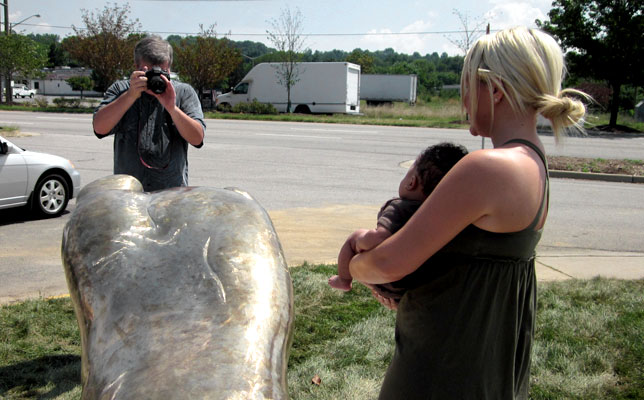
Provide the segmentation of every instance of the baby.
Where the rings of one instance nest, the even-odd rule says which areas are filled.
[[[402,227],[430,194],[445,175],[461,158],[467,154],[467,150],[462,146],[449,143],[442,143],[429,147],[421,152],[400,183],[398,192],[400,196],[387,201],[383,206],[378,214],[377,229],[358,229],[348,237],[341,249],[338,258],[338,274],[329,278],[329,285],[340,290],[349,291],[352,287],[352,279],[349,269],[349,262],[355,254],[372,249],[389,237]],[[398,301],[407,288],[393,282],[385,285],[377,285],[380,293]]]

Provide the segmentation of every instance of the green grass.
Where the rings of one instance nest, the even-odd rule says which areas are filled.
[[[14,133],[20,129],[16,126],[1,126],[0,124],[0,135],[6,135]]]
[[[225,113],[210,111],[205,111],[205,117],[211,119],[254,120],[292,122],[331,123],[373,125],[444,128],[467,128],[467,122],[463,120],[463,116],[460,105],[460,100],[456,98],[445,99],[433,96],[430,101],[420,101],[414,106],[399,102],[384,106],[367,106],[363,100],[360,107],[361,115],[347,115],[343,114],[323,115],[288,114],[266,115],[230,113]],[[66,113],[93,113],[97,99],[85,100],[90,105],[81,107],[67,107],[51,106],[43,107],[37,100],[10,105],[0,104],[0,110],[29,111]],[[590,129],[600,125],[608,124],[610,115],[606,113],[595,113],[587,115],[585,128]],[[621,113],[618,119],[618,124],[644,132],[644,122],[637,122],[629,113]]]
[[[43,107],[35,105],[23,105],[17,103],[13,105],[0,104],[0,110],[7,111],[25,111],[38,112],[61,113],[93,113],[95,108],[83,107],[74,108],[66,107],[61,107],[53,106]]]
[[[592,113],[587,115],[585,123],[585,129],[591,129],[595,127],[604,125],[608,125],[610,120],[610,113]],[[644,132],[644,122],[640,122],[635,120],[633,116],[624,112],[619,114],[617,120],[617,124],[631,128],[639,131],[640,132]]]
[[[438,99],[434,102],[419,104],[413,106],[403,103],[395,103],[389,106],[380,106],[374,107],[366,106],[364,102],[360,107],[361,115],[347,115],[343,114],[323,115],[287,114],[268,115],[206,112],[206,118],[218,119],[255,120],[293,122],[333,123],[419,127],[450,128],[467,128],[467,123],[463,121],[460,109],[460,103],[454,99],[442,100]]]
[[[644,280],[628,281],[593,279],[539,284],[537,324],[533,355],[530,393],[532,399],[644,399]],[[335,272],[335,265],[305,265],[291,269],[294,286],[296,312],[294,338],[289,360],[288,379],[291,399],[372,399],[376,397],[386,368],[393,352],[393,331],[395,314],[381,307],[360,284],[352,292],[344,293],[331,289],[326,283],[329,275]],[[33,300],[0,308],[0,399],[42,398],[80,399],[80,354],[78,330],[69,298],[54,300]],[[320,386],[310,383],[316,375],[322,380]]]
[[[60,299],[56,300],[30,300],[22,303],[0,307],[0,399],[26,399],[45,398],[76,399],[80,398],[80,337],[72,305],[69,299]]]

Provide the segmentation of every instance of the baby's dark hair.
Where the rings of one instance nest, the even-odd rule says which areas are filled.
[[[463,146],[447,142],[443,142],[438,144],[428,147],[420,153],[415,162],[415,166],[423,188],[423,193],[428,196],[434,189],[440,181],[455,164],[468,153],[467,149]]]

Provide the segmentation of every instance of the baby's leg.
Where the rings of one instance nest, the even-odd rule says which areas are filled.
[[[352,286],[352,278],[349,269],[349,264],[352,258],[355,254],[354,248],[355,238],[355,234],[352,234],[345,242],[339,253],[338,260],[338,275],[333,275],[328,281],[329,285],[334,288],[345,291],[351,290]]]

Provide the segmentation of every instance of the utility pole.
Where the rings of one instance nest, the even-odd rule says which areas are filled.
[[[4,8],[4,23],[5,35],[9,35],[10,24],[9,23],[8,0],[4,0],[4,2],[0,3]]]
[[[485,147],[485,137],[482,137],[481,140],[482,140],[481,144],[481,148],[484,149]],[[486,35],[489,35],[490,31],[490,25],[488,22],[486,29]]]
[[[0,3],[4,8],[4,26],[5,34],[8,35],[10,34],[9,12],[8,7],[8,0],[4,0],[4,2]],[[3,79],[6,85],[4,85],[7,95],[9,95],[8,90],[9,92],[9,87],[10,83],[7,77],[2,77],[6,79]],[[0,93],[0,103],[2,103],[2,93]],[[1,84],[0,87],[2,86]]]

